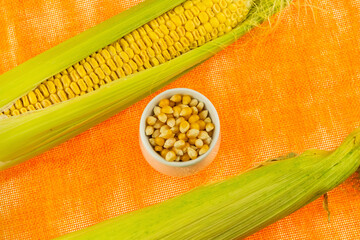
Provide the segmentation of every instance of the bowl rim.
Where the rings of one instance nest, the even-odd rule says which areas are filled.
[[[219,116],[213,104],[209,99],[199,92],[188,88],[174,88],[165,91],[159,94],[152,99],[147,105],[143,111],[140,121],[139,131],[141,142],[148,153],[155,159],[160,163],[168,166],[177,167],[186,167],[194,165],[204,160],[213,150],[216,144],[219,140],[220,132],[220,123]],[[167,95],[171,96],[176,94],[189,95],[193,98],[195,98],[204,103],[205,106],[204,109],[208,110],[211,118],[215,126],[214,132],[211,143],[207,152],[194,160],[190,160],[186,162],[168,162],[155,151],[148,140],[149,138],[145,134],[146,119],[151,113],[153,109],[158,103],[162,98],[167,98]]]

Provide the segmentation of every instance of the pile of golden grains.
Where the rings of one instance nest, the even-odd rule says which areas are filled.
[[[149,143],[153,146],[155,151],[159,153],[166,161],[176,161],[183,162],[195,159],[204,154],[209,150],[209,146],[212,140],[213,132],[215,127],[205,107],[204,103],[188,95],[181,95],[177,94],[168,99],[162,99],[157,106],[154,107],[152,116],[147,117],[145,133],[149,138]]]

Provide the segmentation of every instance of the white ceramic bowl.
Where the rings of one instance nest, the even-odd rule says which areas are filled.
[[[215,158],[219,150],[220,144],[220,123],[218,113],[213,105],[205,96],[198,92],[187,88],[175,88],[163,92],[151,100],[145,108],[140,121],[140,133],[139,137],[141,150],[144,157],[149,164],[156,170],[164,174],[177,177],[182,177],[194,174],[206,168]],[[162,98],[169,98],[176,94],[188,95],[205,103],[205,109],[209,110],[209,115],[215,126],[214,132],[212,137],[212,141],[207,152],[195,159],[185,162],[168,162],[155,151],[149,142],[149,138],[145,135],[146,119],[149,116],[153,114],[153,109],[159,102]]]

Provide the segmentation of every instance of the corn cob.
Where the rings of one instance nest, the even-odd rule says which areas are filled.
[[[158,204],[108,220],[83,230],[66,235],[58,239],[156,239],[242,239],[252,234],[266,226],[288,215],[326,193],[344,181],[360,167],[360,129],[357,129],[334,151],[309,150],[298,156],[290,155],[286,157],[268,161],[261,166],[239,175],[220,182],[198,188],[182,195]]]
[[[191,0],[185,2],[121,38],[116,42],[105,47],[78,62],[66,69],[49,78],[27,94],[16,100],[15,104],[2,113],[8,116],[20,115],[29,111],[39,110],[64,101],[80,96],[98,89],[102,86],[115,80],[158,65],[168,61],[231,31],[235,27],[246,17],[251,5],[251,1],[217,0]]]
[[[177,78],[216,53],[289,4],[289,0],[274,1],[270,0],[258,0],[254,5],[252,0],[214,0],[190,1],[178,0],[166,1],[148,0],[83,33],[41,54],[10,71],[0,76],[0,150],[0,170],[22,162],[63,142],[113,115]],[[190,21],[191,13],[194,18]]]

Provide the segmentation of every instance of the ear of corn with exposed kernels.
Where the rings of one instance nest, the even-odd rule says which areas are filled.
[[[80,96],[98,89],[102,86],[115,80],[158,65],[166,62],[229,32],[246,18],[252,0],[243,1],[225,0],[214,1],[210,0],[187,1],[128,34],[117,41],[105,47],[49,78],[36,88],[20,98],[9,108],[1,112],[9,117],[22,114],[30,111],[39,110],[64,101]]]
[[[148,0],[41,54],[0,76],[0,159],[0,169],[5,169],[39,154],[63,142],[113,115],[184,74],[213,55],[289,4],[288,0],[277,1],[259,0],[253,4],[253,0],[222,0],[182,1],[178,0],[166,1]]]

